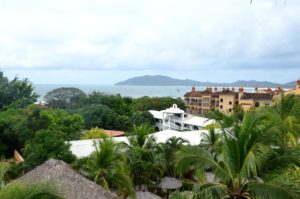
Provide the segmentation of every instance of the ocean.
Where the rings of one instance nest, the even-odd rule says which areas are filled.
[[[192,86],[131,86],[109,85],[67,85],[59,84],[55,85],[51,84],[34,84],[35,92],[40,96],[39,101],[43,100],[46,93],[54,89],[62,87],[75,87],[80,89],[87,94],[93,91],[97,91],[109,94],[119,94],[122,96],[128,96],[133,98],[137,98],[145,96],[154,97],[164,97],[168,96],[177,98],[178,97],[183,97],[185,93],[191,91]],[[206,87],[196,87],[196,91],[197,90],[201,91],[206,89]],[[245,92],[252,92],[254,88],[245,88]],[[219,87],[218,90],[221,91],[223,87]],[[237,90],[239,88],[234,88]]]

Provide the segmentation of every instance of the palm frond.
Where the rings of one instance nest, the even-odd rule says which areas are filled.
[[[49,184],[44,184],[24,185],[20,183],[16,182],[15,182],[5,186],[0,192],[0,198],[3,199],[64,199],[64,198],[61,193],[57,192],[57,191],[53,185]]]
[[[175,153],[176,159],[176,171],[181,174],[183,174],[190,170],[192,170],[198,168],[206,169],[209,168],[213,168],[220,179],[222,179],[226,181],[230,179],[231,179],[231,177],[229,173],[222,167],[218,164],[207,150],[203,148],[195,146],[187,146]]]
[[[227,186],[223,184],[215,183],[206,183],[206,184],[195,186],[193,190],[193,198],[198,198],[213,199],[217,199],[224,198],[227,194],[228,193]]]
[[[300,195],[297,193],[295,193],[285,187],[277,185],[264,183],[249,183],[248,188],[256,199],[298,199]]]

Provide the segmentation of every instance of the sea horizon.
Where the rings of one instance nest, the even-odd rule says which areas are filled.
[[[33,84],[34,90],[39,96],[38,101],[43,101],[46,94],[50,91],[57,88],[64,87],[73,87],[78,88],[87,94],[88,94],[94,91],[106,93],[107,94],[116,95],[118,94],[124,97],[128,97],[137,98],[146,96],[151,97],[166,97],[183,98],[184,94],[192,90],[192,86],[150,86],[134,85],[136,86],[130,85],[115,85],[93,84]],[[208,88],[205,86],[195,86],[197,90],[202,91]],[[255,88],[249,87],[244,87],[246,92],[253,92]],[[220,92],[223,87],[217,87]],[[239,87],[233,87],[237,90]]]

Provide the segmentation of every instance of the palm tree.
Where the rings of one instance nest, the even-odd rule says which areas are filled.
[[[110,139],[102,139],[104,140],[98,142],[98,143],[94,142],[95,151],[89,157],[86,165],[83,169],[87,172],[89,177],[95,182],[101,185],[108,191],[112,188],[117,190],[121,194],[129,195],[134,197],[134,192],[131,180],[127,173],[124,154],[122,153],[122,149],[120,144],[114,142]]]
[[[189,142],[183,138],[177,137],[174,136],[174,137],[169,138],[165,143],[161,143],[160,146],[160,150],[164,155],[164,157],[166,161],[166,175],[175,177],[176,176],[175,169],[175,152],[181,148],[184,144],[188,144]]]
[[[208,129],[207,134],[205,133],[203,133],[203,137],[201,141],[200,145],[206,148],[212,155],[216,160],[218,154],[220,154],[221,146],[222,142],[221,141],[221,134],[216,132],[216,128],[220,127],[219,125],[215,124],[210,124],[212,125],[208,125],[203,129]]]
[[[268,117],[262,112],[251,111],[246,113],[241,124],[223,130],[223,136],[224,142],[220,156],[217,160],[204,148],[197,146],[188,146],[177,152],[176,168],[179,173],[184,173],[192,169],[200,169],[212,168],[216,178],[214,183],[205,183],[196,187],[194,192],[195,198],[228,198],[232,199],[273,198],[288,198],[295,199],[300,197],[299,192],[298,193],[287,187],[286,185],[273,183],[271,179],[279,175],[294,165],[300,165],[300,148],[290,148],[282,152],[281,148],[275,145],[273,139],[269,139],[270,135],[268,130],[271,125],[268,121]]]
[[[273,122],[274,126],[271,130],[277,132],[277,133],[281,138],[278,144],[282,144],[285,148],[289,145],[296,146],[298,145],[298,140],[300,136],[300,97],[295,95],[289,95],[285,96],[282,92],[280,98],[275,104],[273,107],[269,107],[264,109],[264,111],[270,115],[269,119]]]
[[[165,171],[166,167],[166,163],[163,154],[154,149],[150,149],[137,147],[134,147],[128,151],[128,165],[130,169],[131,177],[135,185],[137,185],[139,190],[143,189],[142,188],[142,184],[148,188],[150,184],[156,184],[163,175]]]
[[[56,190],[52,185],[48,184],[43,184],[25,185],[18,182],[13,182],[3,187],[0,191],[0,198],[3,199],[54,199],[64,199],[64,197],[59,193]]]
[[[165,160],[163,154],[158,151],[158,146],[154,137],[150,133],[152,132],[152,128],[147,125],[143,125],[139,126],[134,126],[134,130],[132,134],[128,139],[129,143],[127,146],[128,150],[127,151],[127,156],[128,164],[130,171],[130,175],[135,185],[138,185],[139,190],[141,190],[143,185],[149,186],[149,185],[154,183],[158,181],[163,174],[165,170],[166,166]]]
[[[153,147],[156,143],[155,142],[155,138],[151,135],[149,134],[153,131],[152,127],[151,127],[147,125],[143,124],[139,126],[134,125],[132,134],[133,135],[128,138],[129,142],[129,147],[134,147],[149,148]]]

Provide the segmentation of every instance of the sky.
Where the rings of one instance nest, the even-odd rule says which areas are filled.
[[[252,5],[249,0],[25,0],[0,0],[0,69],[8,77],[28,78],[32,82],[38,84],[113,84],[131,77],[145,75],[167,75],[175,78],[217,82],[230,82],[238,80],[264,80],[282,83],[300,79],[300,0],[253,0]]]

